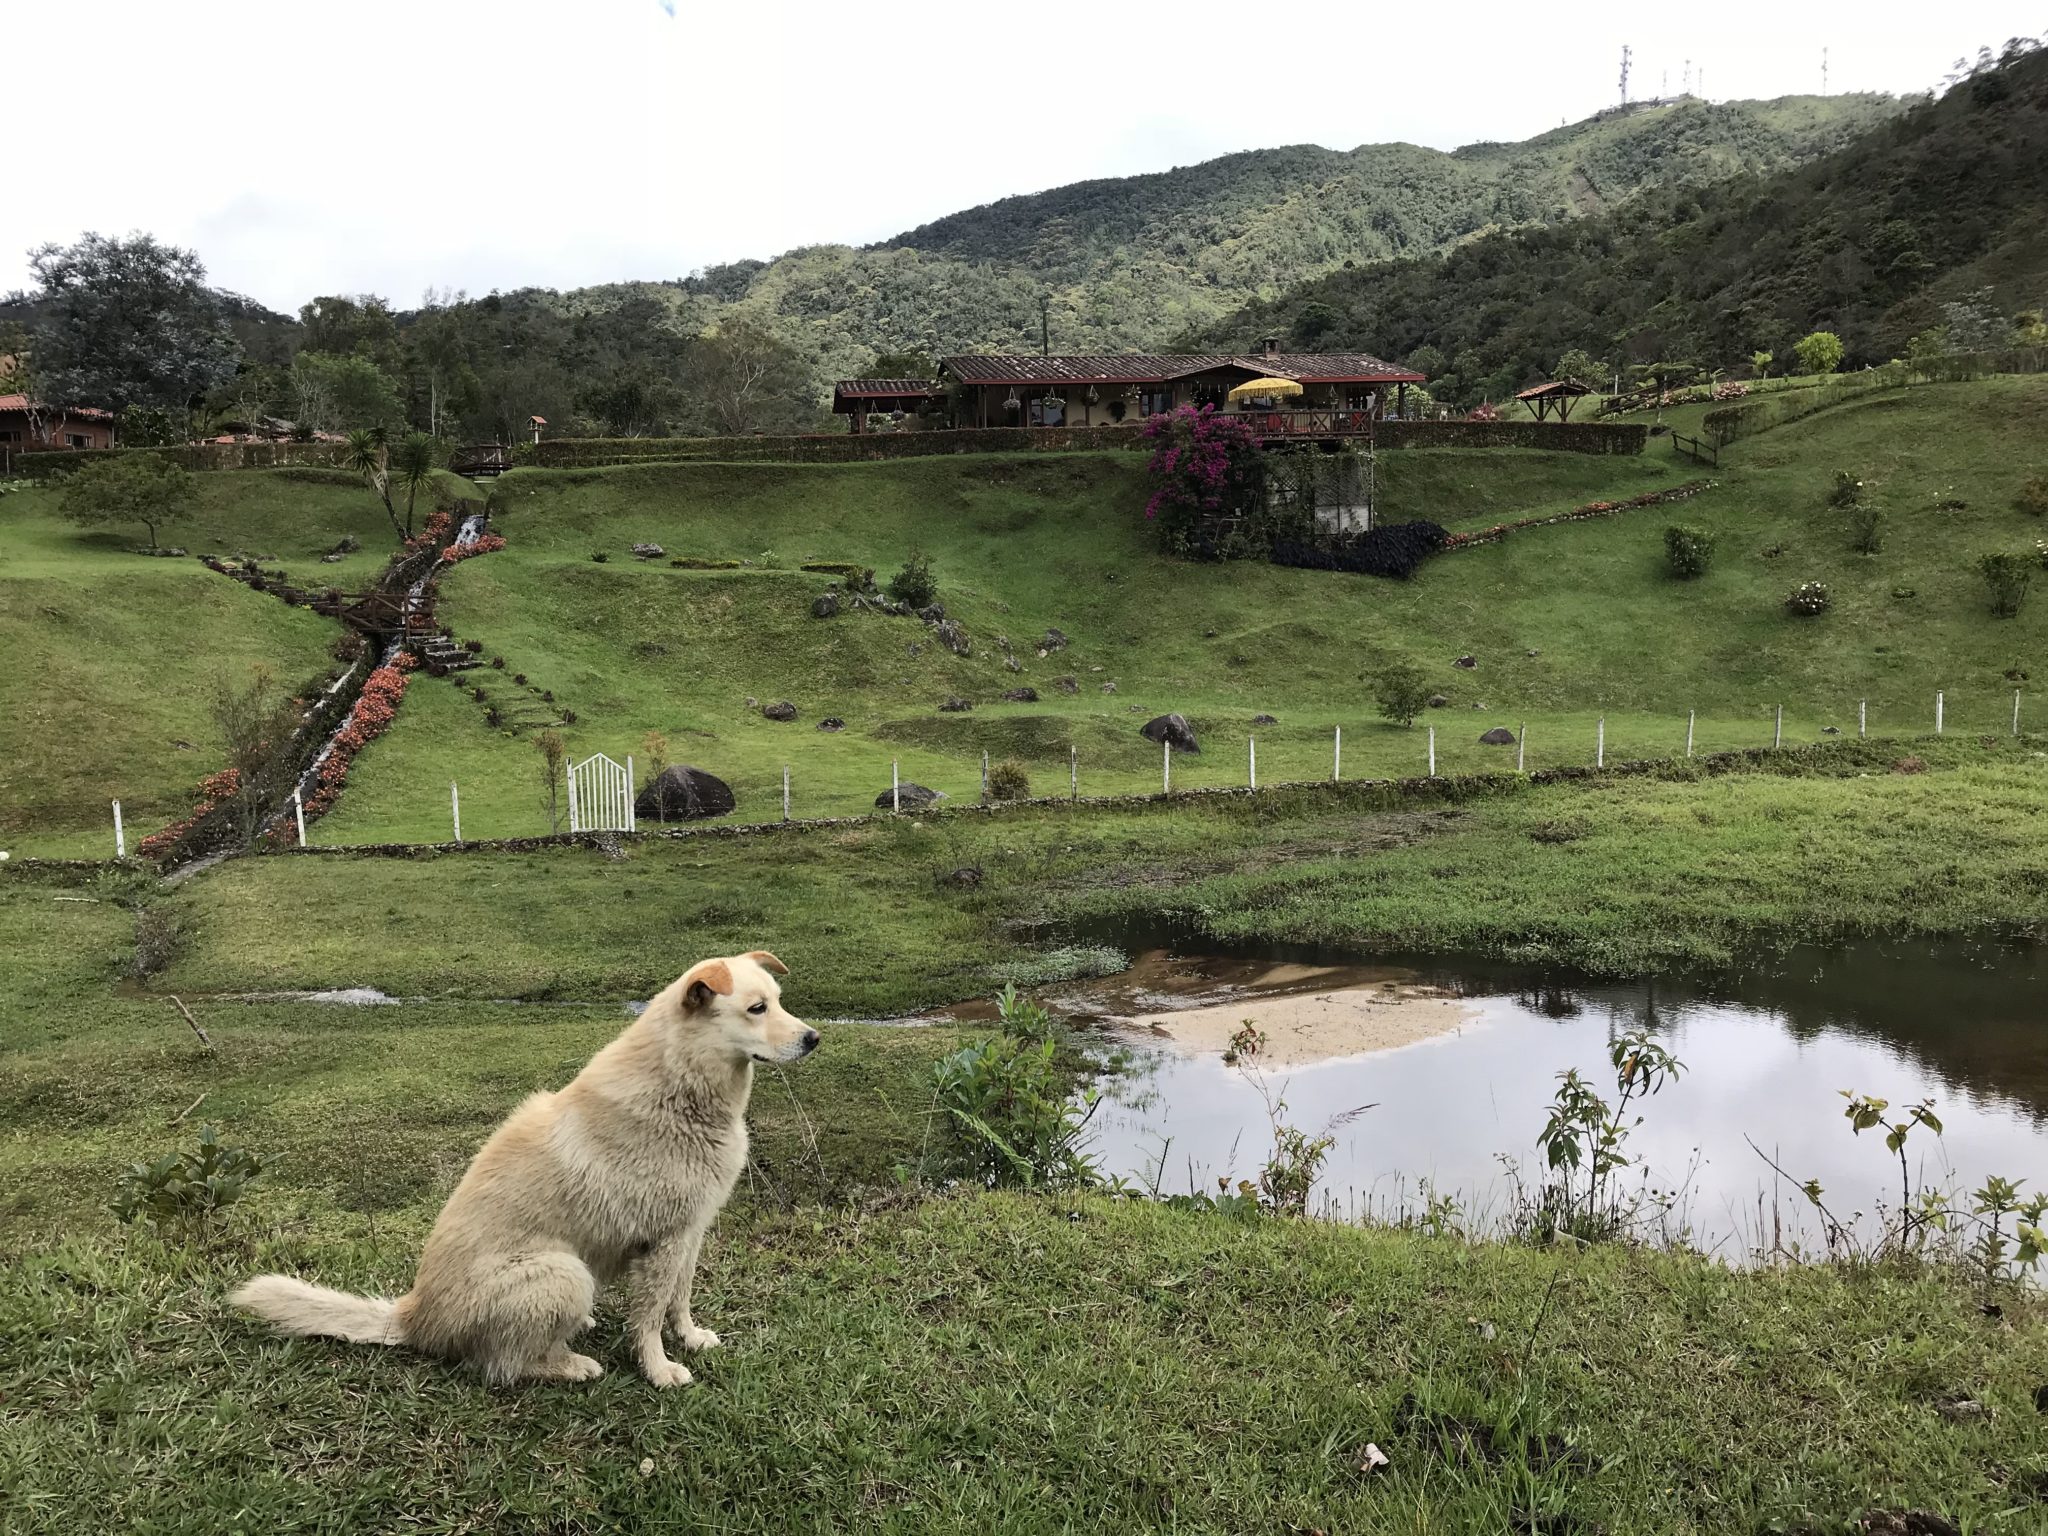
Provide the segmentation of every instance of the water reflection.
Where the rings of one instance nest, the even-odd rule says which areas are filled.
[[[1897,942],[1798,952],[1728,973],[1613,984],[1534,974],[1505,966],[1416,960],[1402,975],[1467,996],[1477,1016],[1459,1032],[1393,1050],[1249,1076],[1214,1057],[1148,1052],[1134,1076],[1113,1086],[1097,1123],[1105,1165],[1173,1193],[1214,1188],[1218,1177],[1253,1176],[1272,1146],[1266,1098],[1284,1099],[1289,1123],[1312,1130],[1365,1102],[1378,1107],[1337,1131],[1322,1190],[1342,1207],[1413,1206],[1421,1182],[1459,1195],[1482,1220],[1505,1213],[1514,1176],[1540,1183],[1533,1145],[1558,1073],[1571,1067],[1611,1087],[1605,1048],[1620,1031],[1653,1028],[1688,1066],[1685,1077],[1646,1104],[1632,1143],[1638,1179],[1687,1190],[1679,1214],[1702,1244],[1738,1258],[1779,1220],[1810,1242],[1817,1232],[1803,1199],[1759,1158],[1748,1137],[1798,1179],[1819,1178],[1837,1215],[1897,1202],[1896,1170],[1879,1137],[1851,1135],[1838,1089],[1875,1093],[1899,1105],[1933,1097],[1947,1128],[1941,1139],[1916,1136],[1909,1146],[1916,1183],[1974,1186],[1989,1172],[2026,1179],[2031,1190],[2048,1180],[2048,950],[2039,945]],[[1276,946],[1214,959],[1181,956],[1182,972],[1209,975],[1254,1018],[1260,993],[1243,981],[1253,963],[1358,967],[1358,957]],[[1098,998],[1103,1013],[1132,1012],[1114,989]],[[1363,974],[1391,974],[1381,960]]]

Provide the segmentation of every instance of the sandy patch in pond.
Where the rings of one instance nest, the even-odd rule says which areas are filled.
[[[1425,987],[1383,982],[1377,986],[1241,998],[1233,1002],[1137,1016],[1121,1023],[1150,1039],[1167,1043],[1186,1055],[1222,1054],[1248,1018],[1267,1038],[1251,1061],[1264,1066],[1285,1067],[1396,1048],[1456,1031],[1478,1016],[1479,1010],[1468,1001]]]

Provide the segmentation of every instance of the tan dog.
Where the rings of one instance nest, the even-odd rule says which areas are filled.
[[[599,1362],[566,1347],[571,1336],[590,1326],[597,1290],[618,1277],[628,1282],[630,1332],[642,1370],[659,1387],[687,1384],[692,1374],[664,1352],[664,1320],[686,1351],[713,1348],[720,1340],[691,1317],[692,1280],[702,1240],[741,1175],[749,1147],[744,1119],[756,1062],[793,1061],[815,1049],[819,1034],[781,1009],[775,976],[788,971],[771,953],[756,952],[700,962],[664,991],[563,1090],[530,1095],[487,1140],[442,1211],[427,1241],[412,1291],[397,1300],[344,1294],[280,1274],[256,1276],[234,1293],[233,1302],[290,1333],[406,1347],[478,1364],[493,1382],[533,1379],[589,1380],[603,1373]]]

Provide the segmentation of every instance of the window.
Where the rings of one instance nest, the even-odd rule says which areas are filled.
[[[69,447],[75,449],[84,449],[89,446],[87,437],[83,434],[73,433],[66,433],[66,442]]]
[[[1028,402],[1028,425],[1035,427],[1057,427],[1064,424],[1065,401],[1059,397],[1033,397]]]
[[[1170,389],[1143,389],[1140,394],[1140,415],[1148,416],[1167,413],[1172,409],[1172,394]]]

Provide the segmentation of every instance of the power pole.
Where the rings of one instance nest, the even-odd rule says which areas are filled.
[[[1828,95],[1828,83],[1829,69],[1828,48],[1824,45],[1822,53],[1821,72],[1822,96]]]
[[[1628,102],[1628,88],[1631,60],[1631,47],[1625,43],[1622,50],[1620,74],[1620,102],[1625,106]]]
[[[1050,356],[1049,337],[1049,294],[1041,293],[1039,304],[1041,312],[1041,331],[1042,355]]]

